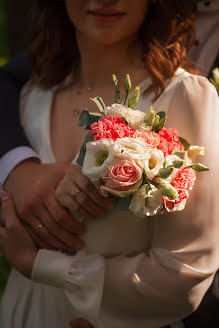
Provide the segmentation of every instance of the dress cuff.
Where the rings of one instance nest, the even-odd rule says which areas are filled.
[[[30,147],[22,146],[23,147],[18,147],[10,151],[1,157],[0,162],[0,189],[2,189],[2,187],[8,176],[13,169],[20,163],[25,160],[30,158],[34,158],[38,161],[40,161],[39,157],[36,152],[31,149]]]
[[[70,269],[72,262],[72,256],[66,255],[62,253],[55,251],[42,249],[38,251],[38,253],[34,265],[32,272],[32,281],[56,287],[64,287],[66,281],[66,277]]]

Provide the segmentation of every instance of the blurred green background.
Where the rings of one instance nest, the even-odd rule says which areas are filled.
[[[28,22],[28,18],[30,15],[30,10],[33,0],[0,0],[0,66],[7,62],[8,59],[13,57],[20,52],[25,48],[27,42]]]
[[[4,0],[0,0],[0,66],[1,66],[8,60],[9,56],[8,42],[7,31],[7,20],[5,6],[5,2]]]

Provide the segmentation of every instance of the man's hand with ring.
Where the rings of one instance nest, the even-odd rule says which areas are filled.
[[[14,202],[17,213],[25,228],[32,237],[39,248],[56,249],[60,249],[66,251],[77,251],[83,247],[83,243],[79,237],[79,235],[84,233],[84,226],[77,220],[64,208],[60,204],[55,198],[55,190],[58,183],[65,175],[71,164],[42,164],[36,163],[30,160],[26,160],[18,165],[10,174],[5,183],[4,188],[11,197]]]
[[[71,169],[68,171],[64,177],[59,183],[56,189],[55,195],[56,199],[59,203],[70,211],[76,218],[83,219],[94,219],[103,215],[106,210],[112,208],[113,203],[110,199],[103,197],[97,187],[86,177],[82,175],[81,171],[81,167],[77,165],[72,165]]]

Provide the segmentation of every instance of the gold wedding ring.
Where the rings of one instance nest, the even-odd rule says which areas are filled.
[[[81,190],[77,189],[72,193],[72,197],[74,198],[75,201],[78,195],[79,195],[80,191]]]
[[[42,224],[38,224],[35,229],[37,231],[43,227]]]

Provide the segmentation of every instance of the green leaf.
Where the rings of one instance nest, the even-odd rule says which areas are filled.
[[[166,117],[167,116],[165,112],[163,111],[159,112],[157,114],[160,118],[160,120]]]
[[[79,156],[77,160],[77,164],[80,164],[78,165],[83,166],[84,159],[86,152],[86,144],[89,142],[95,140],[92,138],[94,137],[89,134],[91,133],[88,133],[80,150]]]
[[[184,164],[184,160],[175,160],[173,163],[174,168],[179,168]]]
[[[129,209],[129,207],[131,203],[132,196],[130,194],[130,196],[123,198],[120,197],[116,198],[116,203],[118,208],[122,211],[128,211]]]
[[[161,168],[158,173],[158,177],[163,178],[161,179],[165,179],[169,177],[173,171],[173,168],[169,167],[171,168]]]
[[[177,152],[172,153],[177,156],[183,160],[185,156],[185,153],[184,152],[180,152],[176,151]]]
[[[106,106],[102,98],[100,97],[97,97],[93,98],[89,98],[99,107],[97,108],[101,111],[99,112],[106,114]]]
[[[79,120],[79,127],[86,126],[85,128],[88,129],[90,129],[90,127],[93,123],[98,122],[98,121],[101,116],[101,114],[99,113],[89,113],[87,109],[85,109],[85,111],[84,109],[80,115]]]
[[[189,145],[188,141],[181,137],[179,137],[179,140],[183,146],[185,151],[190,147],[190,143]]]
[[[199,172],[203,171],[207,171],[210,169],[208,167],[200,163],[195,163],[197,164],[194,164],[190,167],[192,168],[196,171]]]

